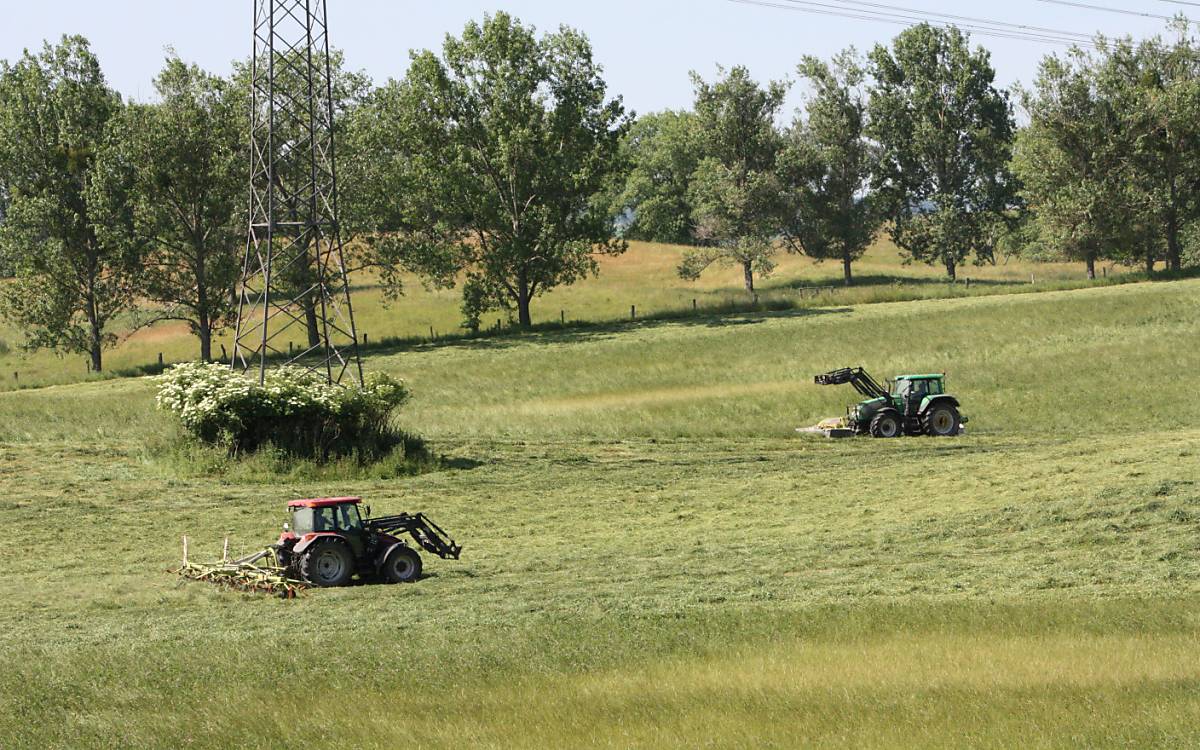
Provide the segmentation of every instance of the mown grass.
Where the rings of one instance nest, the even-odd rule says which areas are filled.
[[[184,453],[162,451],[173,426],[152,408],[152,384],[138,379],[0,394],[0,520],[20,543],[0,546],[0,653],[0,747],[288,747],[304,743],[367,747],[1182,747],[1200,744],[1200,484],[1200,407],[1191,394],[1200,355],[1200,281],[1031,295],[876,305],[828,311],[656,323],[407,349],[367,362],[408,378],[416,394],[403,425],[423,435],[443,462],[416,477],[309,471],[269,463],[193,465]],[[364,494],[378,513],[423,509],[467,545],[461,562],[427,561],[428,578],[415,585],[310,592],[292,603],[180,582],[167,572],[188,533],[195,555],[216,555],[226,535],[237,553],[272,539],[287,499],[330,493]],[[852,392],[812,386],[812,372],[860,362],[879,374],[946,369],[972,420],[968,435],[957,440],[827,441],[793,435],[792,428],[840,410]]]
[[[750,300],[741,288],[740,270],[713,268],[699,282],[680,281],[675,271],[686,248],[635,241],[624,256],[600,259],[601,275],[538,297],[533,307],[534,324],[542,328],[568,327],[628,321],[632,305],[639,319],[692,317],[694,304],[700,316],[746,310],[788,310],[912,300],[1020,293],[1123,283],[1142,277],[1116,267],[1108,278],[1087,282],[1080,265],[1013,261],[992,266],[969,266],[962,269],[960,285],[948,285],[940,269],[918,264],[903,265],[899,251],[885,239],[880,239],[856,266],[857,286],[844,288],[836,264],[819,264],[800,256],[781,254],[778,272],[760,282],[757,300]],[[82,356],[63,357],[50,352],[26,353],[20,349],[21,332],[0,320],[0,391],[139,375],[157,371],[160,353],[166,363],[195,360],[199,346],[183,324],[162,324],[127,335],[119,324],[114,330],[123,337],[118,347],[105,353],[105,372],[90,373]],[[406,278],[406,296],[389,302],[368,273],[353,279],[355,311],[359,332],[366,335],[369,346],[385,342],[421,342],[431,338],[464,337],[459,289],[436,290],[424,288],[418,278]],[[229,331],[217,337],[213,352],[232,347]],[[507,335],[509,323],[503,316],[488,316],[482,323],[489,329],[500,319]]]

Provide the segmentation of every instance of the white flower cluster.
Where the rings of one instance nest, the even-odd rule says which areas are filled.
[[[213,363],[188,363],[172,367],[159,377],[157,407],[176,413],[186,429],[208,442],[243,443],[243,437],[290,429],[297,430],[313,425],[334,425],[345,430],[350,424],[385,424],[390,413],[407,399],[409,393],[402,382],[380,373],[372,373],[363,388],[346,388],[330,384],[311,371],[297,367],[284,367],[269,371],[264,383],[260,384],[225,365]]]

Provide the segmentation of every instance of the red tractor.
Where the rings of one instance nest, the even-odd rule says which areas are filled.
[[[420,579],[422,560],[416,549],[398,537],[407,534],[416,546],[444,559],[459,559],[461,548],[439,527],[420,513],[371,518],[368,506],[365,519],[360,513],[361,498],[341,497],[289,501],[290,521],[273,547],[279,565],[287,569],[288,576],[321,587],[346,586],[357,575],[362,580],[380,579],[392,583],[406,583]]]

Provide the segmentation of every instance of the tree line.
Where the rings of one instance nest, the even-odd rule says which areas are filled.
[[[447,38],[440,53],[414,52],[406,76],[377,86],[332,55],[343,231],[353,269],[371,269],[388,295],[400,295],[410,274],[433,286],[461,286],[465,326],[475,328],[486,311],[506,311],[528,328],[532,301],[540,294],[596,273],[598,255],[622,253],[629,238],[687,244],[679,275],[694,279],[714,263],[740,267],[748,292],[785,251],[839,263],[848,285],[856,262],[881,232],[887,232],[909,260],[941,266],[952,280],[965,262],[990,263],[1006,253],[1083,262],[1093,278],[1098,261],[1178,270],[1194,255],[1200,219],[1200,53],[1183,24],[1170,41],[1097,40],[1094,50],[1047,56],[1031,89],[1009,92],[998,89],[988,53],[955,28],[915,26],[863,56],[849,50],[826,60],[804,56],[796,70],[809,92],[804,107],[789,124],[780,125],[789,81],[756,82],[745,67],[721,69],[712,81],[693,74],[693,107],[635,117],[607,88],[586,36],[568,28],[542,34],[499,12]],[[214,336],[232,323],[247,222],[250,64],[244,61],[222,78],[170,55],[156,79],[152,103],[125,102],[109,85],[85,38],[72,36],[0,66],[0,271],[0,312],[24,331],[27,347],[86,354],[97,371],[116,332],[165,320],[183,321],[198,339],[200,358],[211,359]]]

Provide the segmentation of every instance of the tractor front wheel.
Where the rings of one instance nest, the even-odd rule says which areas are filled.
[[[924,431],[927,435],[937,437],[946,437],[958,435],[961,429],[961,417],[956,407],[946,404],[932,406],[924,415],[923,422]]]
[[[880,411],[872,420],[870,426],[870,432],[873,437],[880,438],[893,438],[898,436],[901,432],[901,422],[898,414],[893,411]]]
[[[337,587],[349,584],[354,572],[353,556],[345,543],[337,541],[318,542],[304,553],[300,566],[301,573],[304,580],[314,585],[322,587]]]
[[[419,579],[422,571],[422,562],[420,556],[415,550],[405,547],[397,547],[387,556],[382,567],[382,571],[388,583],[409,583]]]

